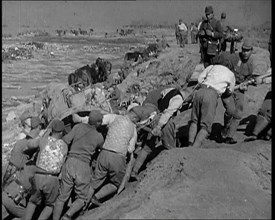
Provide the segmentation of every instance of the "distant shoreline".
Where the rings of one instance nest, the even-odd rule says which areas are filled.
[[[162,1],[70,1],[2,1],[2,33],[15,35],[23,30],[28,29],[51,30],[77,28],[88,29],[93,28],[95,32],[113,32],[125,25],[129,25],[134,23],[153,24],[173,24],[177,23],[180,17],[188,24],[202,18],[201,17],[204,13],[204,9],[206,5],[213,5],[215,17],[220,20],[220,13],[224,10],[227,14],[227,21],[234,26],[244,26],[248,27],[257,26],[267,22],[271,22],[272,17],[271,6],[271,0],[255,0],[251,1],[241,0],[222,0],[224,1],[210,0],[209,1],[201,0],[191,1],[193,0],[171,1]]]

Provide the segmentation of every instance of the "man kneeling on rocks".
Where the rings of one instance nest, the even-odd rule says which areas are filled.
[[[198,78],[198,82],[201,86],[196,93],[193,101],[193,105],[191,115],[191,125],[190,123],[188,142],[189,140],[189,146],[196,147],[200,147],[202,143],[207,137],[211,131],[212,126],[216,113],[217,104],[218,99],[221,95],[226,96],[230,96],[234,90],[235,82],[235,78],[234,73],[224,66],[220,65],[210,65],[200,74]],[[197,133],[198,129],[200,131]]]
[[[185,97],[189,94],[185,91],[174,88],[167,88],[165,89],[161,88],[155,90],[148,94],[145,100],[142,105],[145,108],[149,111],[151,108],[151,112],[155,111],[159,113],[154,119],[154,122],[152,122],[152,126],[153,130],[151,132],[153,136],[147,137],[145,145],[140,152],[137,158],[131,174],[131,177],[136,179],[138,174],[139,170],[144,163],[146,159],[152,152],[157,150],[156,145],[156,141],[159,136],[165,149],[171,149],[176,147],[176,128],[174,118],[179,110],[180,110],[184,101]]]

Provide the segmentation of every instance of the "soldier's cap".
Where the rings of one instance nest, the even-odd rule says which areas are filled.
[[[250,39],[245,39],[243,44],[242,47],[243,49],[248,50],[252,50],[253,48],[252,40]]]
[[[206,6],[205,11],[206,16],[207,15],[213,13],[213,7],[211,6]]]
[[[89,114],[88,124],[89,123],[90,125],[94,125],[98,122],[101,122],[103,118],[103,114],[98,110],[91,110]]]
[[[32,117],[31,120],[31,129],[33,129],[40,125],[41,124],[43,123],[41,122],[40,118],[35,116],[36,117]]]
[[[52,125],[52,130],[55,132],[60,132],[64,131],[65,127],[64,122],[60,120],[56,120]]]
[[[224,12],[221,13],[221,17],[222,19],[226,18],[226,13]]]

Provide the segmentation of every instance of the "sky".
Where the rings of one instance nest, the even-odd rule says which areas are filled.
[[[188,24],[200,18],[204,13],[205,5],[213,5],[215,17],[219,19],[221,12],[226,11],[228,23],[240,26],[246,26],[259,25],[267,21],[271,21],[272,14],[271,9],[271,0],[162,0],[158,1],[144,0],[142,1],[2,1],[2,27],[11,32],[19,32],[21,27],[25,25],[32,27],[50,27],[54,29],[64,27],[73,27],[92,28],[95,30],[114,30],[125,25],[130,24],[134,21],[142,21],[157,24],[166,23],[170,24],[177,23],[180,17]]]

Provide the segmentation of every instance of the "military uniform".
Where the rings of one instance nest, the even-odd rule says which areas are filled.
[[[201,40],[201,51],[203,62],[205,67],[212,64],[212,58],[218,54],[219,53],[220,41],[223,37],[224,36],[222,27],[220,21],[216,20],[213,16],[212,18],[208,20],[204,20],[200,26],[199,33],[198,33]],[[211,13],[213,14],[213,9],[211,6],[207,6],[205,10],[206,16]]]
[[[244,107],[245,103],[245,91],[238,89],[233,92],[232,96],[226,97],[222,97],[222,101],[224,106],[226,110],[224,116],[224,128],[222,134],[223,138],[227,138],[228,142],[232,143],[236,143],[236,141],[232,139],[236,131],[240,121],[243,116]],[[234,72],[236,80],[236,86],[244,82],[253,78],[253,60],[251,56],[245,62],[243,58],[242,52],[236,53],[231,54],[230,52],[225,52],[213,58],[213,64],[220,64],[226,66]],[[250,44],[251,43],[244,43],[243,45]]]
[[[222,12],[221,14],[221,18],[220,23],[221,23],[224,35],[224,36],[221,40],[220,47],[221,51],[226,51],[227,46],[227,42],[225,38],[226,34],[230,31],[232,31],[232,28],[229,26],[227,21],[226,20],[226,16],[225,12]],[[230,42],[233,43],[235,42]]]

